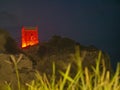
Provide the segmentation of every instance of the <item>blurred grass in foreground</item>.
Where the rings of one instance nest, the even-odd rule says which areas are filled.
[[[57,79],[56,81],[56,69],[55,64],[53,61],[52,72],[52,76],[49,80],[48,77],[48,75],[44,74],[41,75],[37,70],[35,74],[36,78],[36,79],[31,81],[30,83],[26,83],[25,87],[27,87],[28,88],[24,88],[19,82],[20,82],[18,72],[16,67],[17,65],[14,61],[14,63],[16,71],[16,74],[18,78],[18,89],[15,90],[120,90],[120,63],[117,64],[117,68],[115,73],[113,74],[112,74],[106,69],[104,61],[102,61],[102,66],[103,66],[102,70],[100,69],[101,51],[99,53],[98,57],[96,61],[96,67],[92,67],[92,72],[93,70],[92,74],[86,66],[83,70],[82,66],[82,62],[79,51],[78,51],[76,47],[75,59],[76,59],[77,68],[78,66],[77,72],[74,77],[72,77],[70,76],[71,64],[68,65],[66,70],[65,72],[59,71],[59,72],[61,76],[58,81]],[[11,88],[11,84],[6,82],[5,84],[0,90],[14,90]]]

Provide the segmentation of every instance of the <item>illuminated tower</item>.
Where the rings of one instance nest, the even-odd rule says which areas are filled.
[[[38,36],[38,27],[22,27],[22,48],[29,46],[31,46],[35,45],[39,43]]]

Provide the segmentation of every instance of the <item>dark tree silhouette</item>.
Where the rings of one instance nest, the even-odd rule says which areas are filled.
[[[6,48],[6,53],[16,54],[20,52],[20,50],[17,45],[16,41],[12,38],[11,37],[7,37],[6,39],[5,50]]]
[[[20,49],[18,47],[16,42],[10,35],[6,30],[2,29],[0,29],[0,52],[3,53],[7,53],[16,54],[20,52]]]

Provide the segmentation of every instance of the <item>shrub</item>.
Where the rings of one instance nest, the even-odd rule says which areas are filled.
[[[61,76],[59,80],[56,80],[57,76],[56,75],[56,69],[55,64],[53,61],[52,70],[52,77],[50,79],[48,78],[49,76],[45,74],[40,74],[37,70],[35,74],[36,76],[36,80],[31,81],[30,83],[26,83],[26,86],[29,87],[25,90],[120,90],[120,63],[118,63],[116,71],[113,76],[111,76],[111,72],[106,69],[104,61],[103,61],[102,65],[103,67],[101,72],[100,68],[101,70],[100,65],[101,52],[100,50],[98,57],[96,61],[96,66],[94,67],[92,67],[93,72],[91,73],[88,68],[89,67],[82,68],[82,61],[79,55],[79,52],[76,52],[75,56],[77,63],[76,62],[78,69],[74,77],[72,77],[70,76],[71,64],[68,64],[67,68],[65,72],[61,71],[58,72],[62,75]],[[5,90],[11,90],[10,85],[11,84],[6,84],[7,89]],[[26,89],[22,88],[20,86],[18,87],[22,89],[20,90],[24,90]]]

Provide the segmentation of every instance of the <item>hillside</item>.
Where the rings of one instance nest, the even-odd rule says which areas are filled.
[[[35,73],[34,72],[35,70],[39,71],[40,74],[44,74],[45,72],[50,80],[52,73],[52,66],[54,61],[56,68],[56,73],[57,77],[55,78],[59,79],[60,74],[59,71],[66,71],[67,68],[70,63],[71,65],[71,71],[70,76],[74,77],[79,69],[80,62],[82,62],[82,69],[84,70],[85,67],[89,67],[88,68],[91,72],[92,70],[91,66],[95,67],[96,65],[96,60],[98,60],[98,58],[100,58],[100,69],[103,70],[101,69],[105,66],[107,70],[110,70],[111,72],[110,60],[109,56],[107,53],[103,52],[102,51],[101,56],[102,57],[98,57],[101,51],[102,50],[100,50],[93,46],[84,46],[69,38],[57,36],[54,36],[46,42],[42,42],[38,45],[26,47],[27,48],[21,48],[23,49],[18,48],[17,44],[13,38],[8,33],[3,30],[0,30],[0,40],[2,41],[0,44],[0,73],[1,71],[0,78],[0,87],[4,84],[4,80],[5,81],[13,84],[10,86],[16,87],[16,80],[18,77],[19,76],[16,77],[16,72],[19,72],[20,77],[19,78],[22,84],[24,84],[28,81],[30,81],[35,78],[34,77]],[[103,65],[103,62],[105,62],[105,65]]]
[[[100,50],[93,46],[85,46],[81,45],[73,40],[65,37],[55,36],[53,36],[48,42],[44,42],[39,45],[34,46],[23,49],[24,53],[30,57],[31,57],[32,61],[34,62],[33,66],[42,73],[52,74],[52,63],[55,62],[57,70],[61,70],[65,71],[69,63],[73,64],[72,65],[72,67],[71,74],[72,72],[73,76],[77,69],[77,62],[78,62],[75,57],[76,52],[78,52],[80,57],[80,61],[81,59],[82,61],[83,68],[88,67],[90,69],[91,66],[95,66],[96,60],[98,57]],[[108,54],[104,52],[102,52],[101,61],[100,60],[101,66],[102,69],[102,61],[104,61],[106,66],[107,70],[111,70],[110,59]]]

